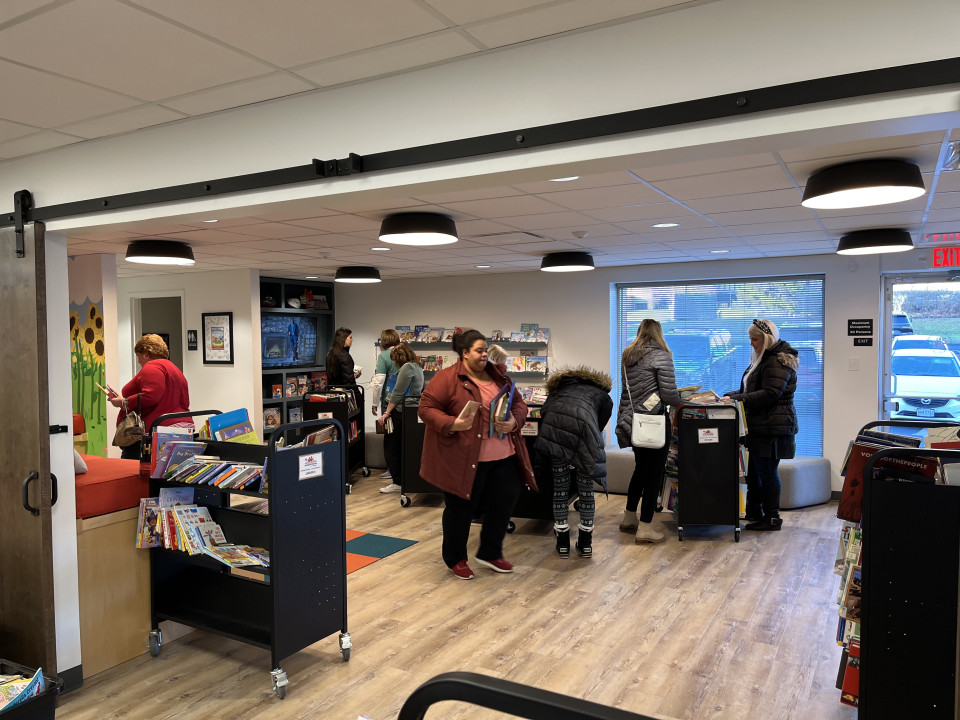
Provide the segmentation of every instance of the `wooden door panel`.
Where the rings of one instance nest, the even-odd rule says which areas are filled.
[[[16,258],[15,230],[0,228],[0,369],[4,382],[4,412],[0,413],[0,586],[0,642],[5,659],[53,673],[57,671],[55,643],[49,443],[49,414],[44,241],[43,225],[37,224],[25,227],[25,258]],[[29,504],[40,511],[35,516],[22,506],[22,482],[34,471],[39,477],[29,485]]]

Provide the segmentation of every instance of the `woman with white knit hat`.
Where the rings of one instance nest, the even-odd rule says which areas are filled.
[[[765,319],[754,319],[748,331],[752,350],[750,364],[744,373],[739,391],[725,393],[730,397],[743,403],[747,425],[746,445],[749,451],[746,510],[747,519],[753,521],[746,525],[747,530],[780,530],[782,523],[779,513],[781,486],[778,470],[779,460],[794,458],[796,450],[795,436],[798,431],[797,418],[793,400],[796,389],[799,360],[798,352],[779,336],[778,328],[772,321]]]

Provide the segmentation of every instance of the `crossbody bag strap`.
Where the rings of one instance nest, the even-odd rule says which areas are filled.
[[[632,400],[632,396],[630,391],[629,382],[626,372],[626,366],[622,364],[622,369],[629,400],[632,412],[636,412],[635,411]]]

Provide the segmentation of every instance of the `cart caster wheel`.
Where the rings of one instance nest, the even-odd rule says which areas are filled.
[[[352,491],[353,485],[348,483],[345,486],[346,494],[352,494]]]
[[[402,508],[410,507],[412,503],[412,499],[405,495],[401,495],[400,502]]]
[[[339,639],[340,647],[344,662],[348,662],[350,660],[352,644],[350,633],[344,632],[340,634]]]
[[[683,529],[682,527],[678,527],[678,541],[683,541]]]
[[[741,534],[741,530],[738,526],[738,528],[735,528],[735,542],[739,542],[740,540]]]
[[[372,474],[371,473],[370,469],[367,467],[362,467],[361,472],[362,476],[364,477],[368,477]]]
[[[148,633],[148,649],[152,657],[156,657],[159,655],[162,643],[162,638],[161,631],[155,630]]]
[[[286,672],[279,668],[271,671],[271,677],[274,691],[279,699],[284,699],[286,695],[286,691],[288,680]]]
[[[507,525],[506,532],[508,533],[512,533],[515,531],[516,527],[515,522],[511,520],[509,520]]]

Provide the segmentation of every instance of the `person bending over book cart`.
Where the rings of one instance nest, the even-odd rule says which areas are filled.
[[[386,328],[381,333],[379,342],[382,351],[378,354],[374,373],[369,386],[371,398],[371,410],[374,417],[383,412],[388,402],[387,397],[391,388],[384,388],[390,378],[395,382],[399,368],[391,358],[391,352],[400,342],[400,336],[394,328]],[[390,480],[392,476],[388,464],[388,469],[380,474],[379,478]]]
[[[380,493],[396,493],[401,491],[402,472],[402,406],[404,397],[420,397],[424,386],[424,374],[416,354],[406,343],[399,343],[390,353],[391,359],[399,368],[395,385],[387,397],[387,403],[384,411],[376,423],[387,430],[383,436],[385,458],[393,483],[380,489]],[[394,411],[399,406],[401,411]]]
[[[634,412],[651,414],[664,412],[664,405],[678,405],[682,402],[676,387],[675,369],[671,352],[664,338],[661,323],[649,318],[641,321],[635,340],[624,350],[621,361],[625,383],[621,394],[616,431],[619,447],[631,447],[635,457],[635,468],[628,487],[626,508],[619,528],[621,532],[634,533],[636,544],[663,542],[665,535],[653,529],[652,523],[663,481],[671,431],[669,416],[667,414],[665,433],[667,440],[662,448],[632,447],[632,417]]]
[[[725,396],[742,402],[746,416],[747,434],[745,444],[748,450],[746,517],[750,522],[744,528],[748,530],[777,531],[781,529],[780,506],[781,485],[778,470],[780,460],[794,458],[796,450],[795,436],[798,431],[797,417],[793,399],[797,385],[798,351],[780,338],[778,328],[771,320],[755,319],[748,330],[752,351],[749,365],[743,375],[739,391],[726,392]]]
[[[144,424],[145,431],[149,431],[155,419],[164,414],[184,412],[189,412],[189,393],[187,380],[178,367],[169,361],[169,352],[166,344],[160,336],[155,334],[145,334],[136,342],[134,350],[140,370],[122,389],[119,395],[110,399],[111,404],[120,409],[117,425],[123,420],[128,409],[139,411]],[[122,449],[121,459],[140,459],[142,440]],[[162,420],[161,425],[193,428],[193,423],[188,418]]]
[[[457,578],[468,580],[475,576],[468,563],[467,545],[472,519],[479,507],[484,509],[476,562],[499,573],[513,572],[513,565],[504,558],[502,546],[509,520],[524,483],[533,490],[537,488],[521,428],[526,418],[527,408],[502,365],[488,363],[486,338],[478,330],[454,334],[452,346],[459,362],[439,371],[426,387],[421,398],[418,415],[426,423],[420,474],[423,479],[444,491],[445,503],[442,519],[442,558]],[[501,394],[512,402],[505,418],[490,420],[491,403],[497,403]],[[464,411],[476,407],[474,416]]]
[[[581,557],[592,558],[592,538],[595,508],[593,487],[595,480],[606,489],[605,451],[602,432],[611,416],[613,404],[609,394],[613,382],[607,374],[581,365],[552,374],[546,383],[547,399],[541,410],[541,422],[535,448],[538,455],[549,457],[554,485],[553,502],[554,529],[557,537],[556,548],[560,558],[570,558],[570,530],[568,519],[571,472],[576,474],[580,516],[576,548]]]

